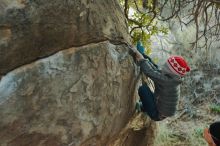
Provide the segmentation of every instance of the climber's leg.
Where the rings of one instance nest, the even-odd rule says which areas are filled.
[[[139,88],[138,93],[140,97],[141,103],[142,101],[143,108],[143,112],[146,112],[150,117],[152,119],[156,121],[159,121],[160,120],[159,115],[156,104],[156,100],[153,93],[151,92],[150,88],[146,85],[145,84],[143,85]]]

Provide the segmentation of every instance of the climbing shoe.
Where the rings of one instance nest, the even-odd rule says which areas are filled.
[[[135,108],[136,112],[142,112],[143,106],[141,101],[139,99],[136,103]]]

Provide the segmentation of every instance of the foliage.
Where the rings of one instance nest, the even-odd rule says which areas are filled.
[[[190,48],[193,48],[197,50],[197,48],[205,48],[207,51],[211,47],[213,43],[220,40],[220,12],[219,8],[220,4],[220,1],[214,0],[208,0],[204,1],[200,0],[175,0],[171,1],[165,0],[119,0],[123,7],[125,16],[127,18],[130,29],[130,33],[133,39],[133,43],[136,43],[137,40],[142,40],[145,47],[149,49],[150,47],[149,38],[153,35],[159,33],[166,33],[167,29],[157,25],[157,21],[163,22],[166,21],[174,20],[180,25],[181,29],[191,25],[195,26],[196,32],[196,37],[190,42],[191,46]],[[131,9],[134,12],[133,16],[130,16]],[[202,41],[202,44],[198,45],[198,41]]]
[[[210,109],[211,111],[216,113],[220,113],[220,105],[216,104],[212,104],[211,106],[210,104]]]
[[[204,128],[196,128],[195,131],[195,136],[198,137],[202,137],[203,136],[203,132]]]
[[[127,19],[131,37],[132,37],[133,42],[131,43],[136,44],[140,40],[145,48],[146,54],[150,54],[152,50],[151,49],[151,40],[150,42],[151,36],[161,33],[166,34],[168,33],[168,28],[158,25],[158,21],[154,19],[154,16],[149,13],[147,13],[141,8],[142,2],[142,0],[130,1],[128,0],[127,3],[127,9],[126,7],[125,9],[126,5],[124,0],[120,0],[121,3],[124,7]],[[147,1],[147,5],[148,9],[152,9],[153,5],[153,1],[152,0],[148,0],[150,1]]]
[[[162,26],[158,26],[156,21],[155,21],[152,23],[149,22],[152,21],[152,17],[146,14],[141,14],[137,12],[133,12],[135,13],[132,16],[133,19],[141,24],[141,27],[138,27],[134,21],[128,20],[128,23],[131,30],[130,33],[133,40],[133,44],[135,44],[140,40],[143,44],[144,47],[148,50],[150,50],[151,43],[150,42],[151,36],[161,33],[166,34],[168,33],[168,29]],[[147,52],[148,55],[151,52]]]

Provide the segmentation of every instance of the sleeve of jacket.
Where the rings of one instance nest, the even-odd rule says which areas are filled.
[[[169,78],[161,73],[161,71],[150,62],[148,60],[144,59],[140,61],[138,62],[140,63],[138,63],[142,72],[147,76],[150,77],[153,81],[164,82],[169,81]]]

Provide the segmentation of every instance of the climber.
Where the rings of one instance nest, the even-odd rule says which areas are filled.
[[[179,86],[182,81],[181,78],[185,76],[188,71],[189,73],[190,69],[183,57],[179,56],[173,56],[169,57],[162,67],[161,71],[155,64],[148,56],[143,53],[143,48],[137,45],[137,50],[135,51],[136,59],[137,64],[140,66],[140,69],[143,74],[148,77],[154,82],[155,90],[153,93],[147,84],[143,84],[139,87],[138,92],[142,106],[141,110],[149,115],[152,120],[156,121],[160,121],[175,114],[176,108],[177,105],[180,92],[180,88]]]
[[[220,121],[216,122],[215,122],[210,125],[209,128],[205,128],[204,131],[204,135],[203,133],[204,138],[207,142],[209,145],[210,146],[220,146]]]

